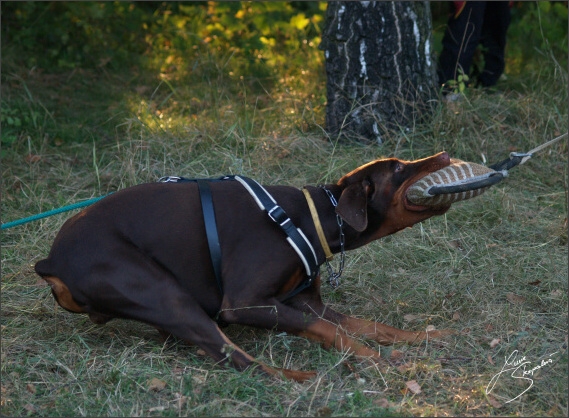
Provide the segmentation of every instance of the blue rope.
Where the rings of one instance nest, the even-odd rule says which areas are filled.
[[[81,202],[59,208],[38,214],[29,217],[6,223],[1,225],[1,230],[6,229],[20,225],[37,220],[54,215],[65,212],[84,207],[88,206],[113,193],[110,193],[107,195],[91,199]]]

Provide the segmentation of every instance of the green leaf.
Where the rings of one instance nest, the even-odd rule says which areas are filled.
[[[310,20],[306,17],[304,13],[300,13],[295,16],[293,16],[290,20],[290,24],[295,27],[299,30],[303,30],[310,22]]]

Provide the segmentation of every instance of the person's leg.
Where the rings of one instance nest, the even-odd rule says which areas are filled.
[[[487,87],[495,85],[504,71],[505,65],[505,57],[506,35],[511,20],[509,2],[505,1],[488,2],[484,18],[484,22],[482,30],[481,43],[484,48],[484,69],[478,79],[478,84]]]
[[[445,33],[442,41],[443,49],[440,55],[439,60],[438,76],[440,84],[443,84],[450,80],[456,80],[460,73],[469,74],[474,52],[480,40],[482,30],[484,15],[484,11],[488,2],[476,1],[468,1],[466,2],[455,2],[455,12],[449,19]],[[462,9],[457,9],[456,3],[464,3]]]

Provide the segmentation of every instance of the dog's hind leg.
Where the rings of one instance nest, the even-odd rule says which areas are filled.
[[[255,367],[264,372],[271,375],[277,375],[281,373],[287,378],[302,382],[315,376],[315,372],[307,372],[284,369],[274,368],[256,360],[231,341],[221,330],[216,322],[205,313],[189,295],[178,294],[169,296],[169,302],[160,307],[158,313],[155,309],[153,316],[141,315],[136,319],[151,323],[165,332],[173,335],[191,344],[196,345],[201,348],[218,363],[234,367],[239,370],[244,370],[250,367]],[[161,318],[159,324],[155,318]]]
[[[107,269],[104,277],[92,275],[85,276],[80,288],[88,289],[89,295],[86,305],[99,314],[136,320],[149,324],[160,330],[163,336],[170,334],[182,340],[201,348],[218,363],[242,370],[252,367],[271,375],[277,375],[281,373],[286,377],[299,381],[303,381],[314,377],[316,373],[274,368],[256,360],[231,341],[221,330],[211,316],[218,308],[214,298],[207,299],[196,285],[195,293],[200,295],[199,301],[168,272],[147,258],[133,254],[132,260],[127,266],[123,257],[121,267],[111,270]]]
[[[71,312],[78,313],[82,313],[86,312],[85,307],[80,305],[73,297],[68,287],[62,280],[57,277],[53,276],[43,276],[42,278],[48,283],[51,288],[53,296],[59,305],[65,309]]]

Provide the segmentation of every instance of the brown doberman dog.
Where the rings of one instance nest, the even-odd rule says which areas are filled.
[[[373,340],[381,344],[404,342],[412,343],[448,334],[452,331],[413,332],[400,330],[383,324],[349,317],[326,307],[321,300],[319,275],[299,292],[293,292],[308,279],[305,266],[281,229],[258,205],[243,185],[236,181],[210,182],[221,254],[221,284],[216,281],[198,187],[195,182],[142,184],[116,192],[77,214],[65,223],[56,238],[47,259],[39,261],[35,267],[37,273],[48,282],[59,305],[71,312],[87,313],[94,322],[102,324],[114,318],[134,319],[150,324],[166,335],[170,334],[200,347],[219,363],[229,364],[241,370],[254,365],[269,374],[279,374],[300,381],[313,377],[316,373],[273,368],[256,360],[230,341],[220,329],[220,324],[239,324],[282,331],[312,339],[330,347],[379,360],[379,352],[354,340],[350,334]],[[266,186],[267,190],[312,245],[317,266],[326,261],[325,246],[335,253],[356,248],[447,211],[448,207],[434,209],[411,204],[406,198],[406,190],[423,176],[449,165],[449,156],[443,152],[431,157],[415,161],[402,161],[395,158],[376,160],[357,168],[333,184],[317,187],[307,186],[308,200],[300,189],[286,186]],[[317,211],[316,219],[311,215],[308,199]]]

